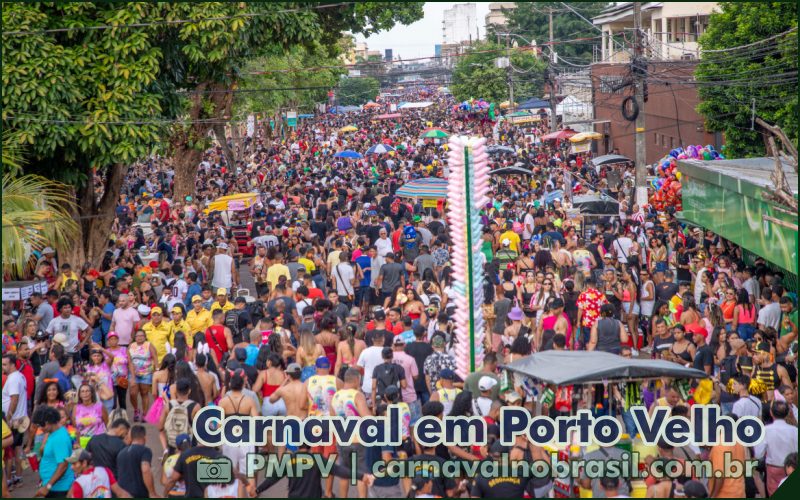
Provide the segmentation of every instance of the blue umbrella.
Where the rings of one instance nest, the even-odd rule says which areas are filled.
[[[376,144],[367,150],[365,153],[369,155],[374,154],[383,154],[394,151],[396,150],[393,147],[385,144]]]
[[[363,157],[364,156],[355,151],[350,150],[346,150],[344,151],[338,152],[333,156],[337,158],[342,158],[359,159]]]

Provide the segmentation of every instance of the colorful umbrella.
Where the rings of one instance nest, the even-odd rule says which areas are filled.
[[[552,132],[541,137],[541,140],[561,140],[568,139],[573,136],[577,134],[577,132],[571,129],[565,129]]]
[[[341,132],[354,132],[358,130],[358,128],[352,125],[348,125],[338,130]]]
[[[344,150],[346,151],[337,152],[333,157],[340,158],[359,159],[363,157],[364,156],[355,151],[349,150]]]
[[[438,128],[431,128],[424,130],[421,136],[424,138],[437,138],[441,139],[446,138],[449,136],[448,132]]]
[[[569,138],[570,142],[576,143],[591,140],[602,139],[603,135],[597,132],[591,131],[593,132],[583,132],[576,134]]]
[[[383,114],[375,116],[372,120],[379,120],[392,119],[401,118],[403,114],[397,113],[386,113],[388,114]]]
[[[377,103],[373,102],[369,102],[363,106],[365,107],[363,108],[371,108],[380,107],[381,105]]]
[[[366,151],[366,154],[370,155],[375,154],[384,154],[390,152],[395,151],[395,148],[385,144],[378,144],[373,146]]]
[[[448,180],[440,178],[423,178],[410,181],[398,189],[395,194],[399,197],[433,199],[443,199],[447,197],[447,192]]]

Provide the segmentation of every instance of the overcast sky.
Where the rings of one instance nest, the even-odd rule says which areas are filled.
[[[383,56],[384,49],[393,49],[394,59],[399,55],[404,59],[434,56],[434,45],[442,43],[442,28],[443,12],[457,3],[467,3],[465,2],[426,2],[424,6],[424,18],[410,25],[398,25],[394,29],[370,36],[366,41],[370,50],[380,50]],[[485,17],[489,10],[489,2],[474,2],[477,7],[476,12],[480,36],[485,37]],[[364,37],[358,34],[357,41],[364,41]]]

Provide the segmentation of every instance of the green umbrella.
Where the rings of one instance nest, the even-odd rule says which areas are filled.
[[[438,128],[430,128],[423,131],[422,137],[425,138],[440,138],[438,139],[446,138],[449,136],[448,132]]]

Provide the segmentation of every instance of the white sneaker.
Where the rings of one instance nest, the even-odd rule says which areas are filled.
[[[639,351],[636,349],[631,349],[632,357],[638,357],[639,355]]]

